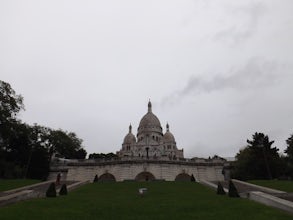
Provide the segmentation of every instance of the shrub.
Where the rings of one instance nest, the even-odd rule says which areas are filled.
[[[219,181],[218,183],[217,190],[217,194],[220,195],[225,195],[226,193],[223,188],[223,187]]]
[[[191,176],[191,182],[195,182],[195,178],[193,174]]]
[[[98,182],[98,175],[95,175],[93,182]]]
[[[229,197],[239,197],[238,191],[237,190],[235,186],[231,180],[229,182],[229,194],[228,192]]]
[[[68,194],[67,189],[67,188],[66,184],[63,184],[59,192],[59,195],[67,195]]]
[[[46,197],[56,197],[56,190],[55,183],[51,183],[49,187],[46,192]]]

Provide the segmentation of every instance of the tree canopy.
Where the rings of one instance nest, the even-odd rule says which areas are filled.
[[[73,132],[68,132],[60,129],[56,130],[43,126],[35,124],[31,125],[24,123],[16,117],[18,112],[24,109],[23,98],[14,91],[8,83],[0,81],[0,178],[15,178],[26,177],[40,179],[44,179],[48,176],[50,160],[53,154],[57,155],[64,158],[71,158],[84,159],[87,153],[82,146],[82,140]]]
[[[293,177],[293,134],[286,140],[287,146],[286,150],[285,148],[285,152],[287,155],[286,161],[287,167],[287,175],[291,177],[292,179]]]
[[[105,160],[119,157],[116,155],[118,154],[115,154],[111,152],[112,153],[105,153],[107,154],[101,153],[93,153],[89,155],[89,159],[107,159]]]
[[[15,117],[20,110],[24,109],[23,101],[23,97],[21,95],[17,95],[10,85],[10,84],[0,80],[0,116],[1,124],[6,121],[11,119]]]
[[[256,133],[252,136],[252,140],[247,140],[248,145],[243,149],[236,155],[236,160],[234,164],[233,177],[236,178],[245,180],[250,179],[270,179],[278,177],[283,174],[281,168],[283,164],[281,159],[278,153],[279,149],[275,147],[272,147],[274,141],[270,141],[268,136],[261,133]]]
[[[287,147],[285,151],[285,152],[288,156],[289,160],[293,162],[293,134],[286,140],[287,146]]]

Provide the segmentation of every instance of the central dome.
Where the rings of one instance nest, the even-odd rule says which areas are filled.
[[[139,124],[138,130],[138,134],[140,134],[144,132],[151,132],[153,131],[161,133],[162,132],[162,128],[160,122],[158,118],[155,114],[152,113],[152,106],[150,101],[148,104],[148,111],[142,118]]]
[[[148,127],[161,127],[160,121],[159,120],[156,115],[155,115],[151,112],[149,112],[145,115],[144,115],[140,122],[139,127],[139,128]]]

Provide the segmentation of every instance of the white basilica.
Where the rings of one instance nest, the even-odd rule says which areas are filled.
[[[129,132],[124,139],[121,150],[117,152],[118,158],[105,159],[63,160],[56,159],[50,165],[50,174],[48,179],[56,179],[56,174],[61,173],[65,180],[80,181],[88,180],[93,181],[97,176],[99,182],[112,181],[151,181],[155,180],[174,181],[191,181],[192,175],[198,181],[224,181],[223,169],[229,169],[229,164],[226,164],[226,160],[219,158],[208,159],[193,157],[195,158],[189,159],[183,157],[183,149],[178,150],[173,134],[170,132],[168,123],[166,126],[166,131],[164,134],[159,120],[156,115],[152,113],[152,106],[150,101],[148,104],[148,112],[142,118],[139,124],[136,137],[132,132],[132,125],[129,126]]]
[[[175,139],[172,133],[170,132],[168,123],[166,126],[166,131],[163,135],[161,124],[158,118],[152,111],[152,105],[149,100],[148,107],[148,111],[142,118],[139,124],[137,135],[137,139],[132,132],[132,125],[129,126],[129,133],[125,137],[122,145],[122,149],[117,152],[118,156],[122,158],[128,158],[139,159],[137,158],[146,159],[175,160],[179,158],[183,158],[183,149],[179,150],[177,148]]]

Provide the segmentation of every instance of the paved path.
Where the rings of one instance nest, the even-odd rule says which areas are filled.
[[[293,202],[293,193],[284,192],[272,189],[271,190],[271,191],[265,188],[266,187],[260,188],[262,187],[253,186],[253,184],[250,185],[244,184],[240,182],[233,181],[234,184],[239,194],[246,194],[252,191],[258,191],[272,195],[286,200],[291,201]],[[222,186],[227,189],[229,188],[229,183],[228,181],[224,181],[220,183],[222,184]],[[293,182],[292,183],[293,185]]]
[[[31,185],[18,188],[2,192],[0,192],[0,206],[1,206],[13,203],[24,200],[30,199],[32,198],[45,197],[46,192],[49,187],[49,186],[53,181],[48,181],[40,183]],[[56,186],[57,195],[62,185],[66,183],[67,187],[73,184],[77,183],[77,181],[61,181],[59,185]]]

